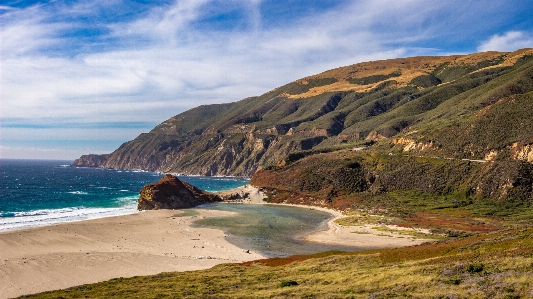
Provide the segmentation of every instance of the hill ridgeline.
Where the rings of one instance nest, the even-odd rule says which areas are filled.
[[[440,57],[415,57],[360,63],[327,71],[292,82],[259,96],[247,98],[233,103],[199,106],[168,119],[153,129],[124,144],[108,155],[83,155],[72,164],[79,166],[126,169],[137,169],[193,175],[206,175],[251,176],[258,170],[274,170],[311,155],[356,148],[382,155],[402,155],[466,161],[512,161],[518,166],[505,171],[523,174],[533,161],[533,49],[524,49],[509,53],[490,52]],[[497,182],[498,186],[514,185],[515,177],[505,182]],[[475,170],[478,176],[489,175],[493,170]]]

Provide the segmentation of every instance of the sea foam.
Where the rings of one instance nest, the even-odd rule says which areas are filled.
[[[81,207],[77,208],[47,209],[24,212],[17,212],[0,214],[0,231],[28,228],[40,226],[44,226],[62,223],[69,222],[93,219],[132,214],[137,212],[136,206],[135,202],[122,207],[110,208],[85,208]]]

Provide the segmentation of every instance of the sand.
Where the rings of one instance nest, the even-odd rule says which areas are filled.
[[[62,224],[51,226],[4,232],[0,233],[0,298],[7,298],[50,290],[59,289],[121,277],[157,274],[161,272],[207,269],[221,263],[240,262],[264,258],[261,254],[252,252],[248,253],[226,241],[222,230],[190,227],[191,222],[203,217],[217,217],[231,215],[228,211],[198,210],[199,216],[174,217],[184,212],[171,210],[139,212],[135,214]]]
[[[302,239],[308,242],[358,247],[365,249],[381,249],[411,246],[434,241],[434,239],[426,239],[412,236],[412,235],[399,233],[402,231],[408,231],[417,232],[413,229],[409,229],[392,225],[372,225],[368,224],[359,226],[341,226],[334,221],[345,216],[341,211],[327,208],[301,205],[283,204],[281,205],[296,206],[323,211],[331,214],[333,217],[328,223],[328,229],[323,231],[319,231],[303,237]],[[223,192],[226,193],[232,193],[249,194],[240,202],[251,204],[269,204],[263,201],[266,196],[259,191],[256,187],[249,185]],[[424,233],[429,234],[429,231],[418,230],[419,233]],[[389,231],[378,230],[376,227],[389,230]]]
[[[403,247],[411,246],[434,241],[434,239],[419,238],[409,234],[408,232],[416,233],[415,229],[408,229],[392,225],[373,225],[367,224],[359,226],[342,226],[334,222],[334,220],[343,217],[341,214],[328,222],[328,230],[316,232],[302,238],[308,242],[354,246],[365,249],[379,249]],[[376,228],[383,228],[389,230],[385,232]],[[399,233],[404,230],[407,233]]]
[[[191,223],[203,217],[221,217],[231,215],[230,212],[200,209],[194,210],[167,210],[139,212],[135,214],[69,223],[0,233],[0,299],[108,280],[114,278],[157,274],[163,272],[207,269],[221,263],[240,262],[265,258],[261,254],[237,247],[226,241],[224,231],[217,229],[191,227]],[[342,216],[342,212],[324,208],[304,206],[305,208],[321,210],[331,213],[335,218],[328,222],[329,229],[303,237],[307,241],[312,242],[345,245],[363,248],[386,248],[408,246],[422,243],[428,241],[394,233],[385,233],[372,229],[370,225],[359,227],[344,227],[332,222]],[[231,191],[249,195],[234,203],[266,204],[263,200],[264,196],[257,188],[247,185]],[[198,211],[197,215],[190,216],[190,211]]]

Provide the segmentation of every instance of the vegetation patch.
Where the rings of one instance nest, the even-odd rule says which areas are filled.
[[[345,253],[339,252],[281,259],[268,259],[242,265],[234,264],[219,265],[207,270],[171,273],[165,275],[124,278],[68,289],[27,296],[23,298],[216,298],[303,298],[382,298],[401,297],[424,298],[529,298],[533,289],[530,279],[533,274],[533,227],[514,229],[456,240],[403,248]]]
[[[279,285],[279,287],[284,287],[297,286],[298,284],[299,283],[293,280],[284,280],[286,281],[282,281]]]
[[[401,72],[392,72],[392,73],[385,75],[375,75],[359,78],[348,78],[348,82],[352,83],[350,84],[365,85],[374,84],[392,78],[401,76]]]
[[[424,75],[413,78],[410,83],[411,84],[425,88],[436,86],[442,83],[442,81],[433,75],[431,74],[427,74],[429,75]]]
[[[336,223],[343,226],[358,226],[368,224],[386,224],[393,223],[396,219],[382,215],[374,215],[362,212],[356,211],[347,211],[346,216],[335,220],[335,224]]]

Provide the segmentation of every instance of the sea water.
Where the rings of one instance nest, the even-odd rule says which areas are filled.
[[[164,174],[143,171],[74,167],[69,166],[73,161],[27,160],[12,160],[0,159],[0,231],[18,229],[135,213],[140,190],[144,185],[158,181]],[[199,207],[201,209],[213,209],[237,212],[234,216],[208,218],[197,221],[193,225],[220,228],[226,232],[228,241],[236,245],[271,257],[286,256],[296,254],[306,254],[330,250],[342,250],[351,251],[359,249],[352,247],[332,246],[308,243],[300,240],[300,237],[317,230],[326,229],[326,222],[332,218],[330,214],[308,208],[300,208],[287,206],[234,204],[212,204]],[[207,191],[218,191],[232,189],[247,184],[250,180],[241,178],[221,177],[179,176],[179,178]],[[184,214],[196,212],[193,210],[184,210]]]
[[[135,213],[140,190],[146,184],[156,182],[163,176],[159,173],[131,170],[121,170],[94,168],[70,167],[71,161],[29,160],[16,160],[0,159],[0,231],[47,225],[59,223]],[[217,191],[235,188],[247,184],[247,179],[227,177],[188,177],[180,176],[179,178],[207,191]]]

